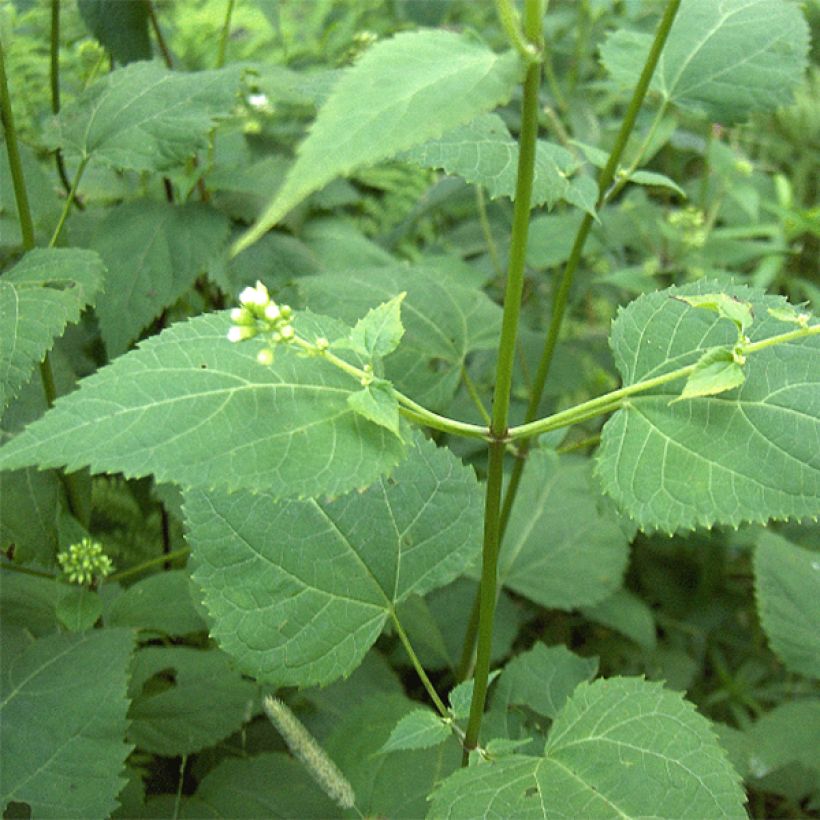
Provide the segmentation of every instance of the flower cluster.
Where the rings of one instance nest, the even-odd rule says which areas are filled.
[[[272,300],[266,286],[258,280],[255,287],[246,287],[239,295],[240,307],[232,309],[230,316],[233,323],[226,337],[232,342],[243,341],[263,334],[272,344],[289,343],[295,338],[295,332],[291,323],[293,316],[293,310],[287,305],[279,305]],[[273,360],[273,349],[262,349],[257,357],[261,364],[270,364]]]
[[[58,553],[57,558],[69,582],[81,585],[91,584],[96,577],[103,578],[110,574],[113,567],[111,559],[103,553],[103,546],[87,537],[81,541],[70,546],[68,550]]]

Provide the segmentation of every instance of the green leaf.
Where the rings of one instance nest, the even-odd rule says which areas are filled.
[[[803,326],[807,325],[810,319],[811,315],[808,311],[801,312],[790,305],[784,307],[774,308],[768,308],[768,314],[779,321]]]
[[[441,29],[401,33],[369,48],[353,67],[345,71],[325,102],[284,183],[254,226],[235,244],[236,252],[253,243],[309,194],[360,167],[372,165],[437,136],[508,100],[521,76],[520,60],[514,52],[498,55],[465,36]]]
[[[401,304],[407,293],[403,292],[377,307],[372,309],[361,319],[357,322],[350,334],[349,339],[352,349],[360,355],[369,360],[386,356],[394,351],[398,346],[404,333],[404,328],[401,321]]]
[[[474,688],[475,680],[472,678],[455,686],[449,693],[448,698],[453,714],[457,718],[466,718],[469,714]],[[501,674],[501,670],[492,670],[488,676],[488,686]]]
[[[719,346],[708,350],[703,354],[696,364],[695,370],[690,374],[679,397],[672,402],[693,398],[720,394],[733,389],[742,385],[746,378],[743,368],[735,359],[731,350]]]
[[[400,158],[427,167],[440,168],[448,174],[460,176],[468,182],[483,186],[491,198],[506,197],[513,199],[516,187],[518,159],[518,143],[512,137],[504,121],[497,114],[483,114],[468,124],[449,131],[439,138],[425,143],[402,154]],[[568,176],[579,167],[579,163],[569,151],[557,145],[540,140],[536,143],[536,152],[532,196],[533,207],[546,204],[550,207],[565,196],[569,188]]]
[[[688,198],[684,190],[673,180],[666,175],[655,172],[640,170],[632,172],[629,176],[629,181],[638,184],[653,187],[660,187],[672,190],[684,199]]]
[[[820,734],[820,698],[807,696],[782,703],[758,719],[744,734],[751,743],[747,767],[754,778],[762,778],[782,767],[796,763],[820,772],[816,754],[817,738]]]
[[[401,718],[392,731],[387,741],[378,752],[385,753],[402,750],[422,749],[436,746],[448,739],[451,733],[451,729],[438,714],[429,709],[419,708],[412,711]]]
[[[97,311],[102,335],[110,358],[123,353],[130,342],[166,308],[170,306],[192,286],[197,278],[221,255],[228,240],[229,228],[227,219],[216,210],[197,202],[178,206],[147,200],[139,200],[114,208],[101,223],[92,244],[109,269],[105,291],[98,300]]]
[[[820,337],[810,337],[754,353],[745,364],[746,380],[735,394],[704,397],[683,402],[673,402],[680,389],[678,381],[630,398],[604,426],[597,470],[605,489],[643,529],[672,532],[678,529],[781,518],[817,515],[820,490],[820,452],[815,444],[820,438],[820,407],[818,403],[820,372],[816,366]],[[711,312],[692,309],[677,297],[713,294],[715,282],[701,282],[639,297],[620,313],[612,326],[611,345],[625,386],[696,362],[709,348],[736,343],[737,329]],[[758,319],[748,332],[753,342],[782,332],[782,324],[768,315],[768,308],[785,306],[785,300],[740,286],[729,286],[725,292],[743,302],[750,302]]]
[[[58,400],[52,410],[0,449],[0,470],[37,464],[42,467],[67,466],[70,471],[88,465],[94,471],[122,472],[129,477],[155,474],[159,481],[173,481],[182,485],[262,490],[279,497],[342,493],[367,484],[393,467],[403,455],[403,445],[392,433],[363,419],[347,405],[347,396],[360,388],[354,379],[317,358],[304,358],[291,349],[279,350],[273,367],[260,366],[255,357],[263,343],[253,340],[234,345],[225,338],[230,323],[227,312],[202,316],[171,327],[81,382],[79,390]],[[297,330],[311,338],[345,336],[349,329],[332,320],[305,313],[296,316]]]
[[[614,510],[594,495],[591,462],[581,458],[565,457],[560,459],[553,451],[532,451],[519,491],[519,498],[510,519],[499,562],[499,583],[545,607],[567,610],[599,602],[618,589],[627,563],[629,541]]]
[[[190,812],[184,811],[182,817],[213,817],[227,820],[269,818],[303,818],[307,820],[324,820],[342,816],[342,812],[319,788],[309,775],[303,765],[287,754],[277,752],[242,758],[230,757],[222,760],[204,776],[200,783]]]
[[[761,623],[773,650],[790,670],[811,677],[820,678],[820,554],[794,545],[775,533],[763,532],[760,537],[754,556],[756,598]]]
[[[46,567],[56,564],[57,543],[57,516],[60,494],[60,480],[54,472],[41,472],[34,469],[23,470],[0,473],[0,549],[7,550],[13,543],[15,560],[21,563],[37,562],[41,566]]]
[[[432,409],[444,410],[458,387],[462,367],[469,352],[494,348],[500,331],[501,311],[480,289],[465,286],[451,277],[423,267],[392,266],[349,271],[303,278],[298,284],[313,309],[335,315],[348,323],[353,323],[369,309],[403,292],[408,293],[402,304],[402,318],[406,329],[400,346],[385,362],[385,376],[399,390]]]
[[[709,293],[690,296],[676,296],[680,300],[694,307],[715,311],[720,317],[728,319],[735,323],[739,331],[744,332],[753,323],[754,315],[751,304],[732,297],[726,293]]]
[[[726,125],[745,119],[750,112],[773,110],[789,101],[793,89],[800,81],[806,66],[809,42],[808,27],[799,6],[787,0],[725,0],[719,4],[711,0],[689,0],[681,5],[650,86],[665,100]],[[602,62],[619,85],[633,87],[644,64],[652,39],[650,35],[620,30],[610,35],[601,49]]]
[[[554,719],[578,685],[593,678],[598,670],[597,658],[582,658],[560,645],[548,647],[542,643],[536,643],[531,649],[516,656],[505,667],[497,686],[494,702],[527,707],[547,718]]]
[[[346,715],[323,745],[331,757],[351,782],[356,795],[356,807],[367,817],[405,818],[412,820],[424,817],[429,807],[428,797],[437,781],[456,769],[460,763],[461,751],[457,743],[444,743],[433,748],[395,751],[389,754],[376,756],[388,739],[397,722],[409,712],[417,708],[418,703],[396,695],[376,695]]]
[[[615,630],[630,638],[647,651],[654,651],[657,644],[657,638],[655,620],[652,610],[642,599],[625,589],[620,589],[596,605],[582,608],[583,615],[590,620]]]
[[[348,406],[357,413],[370,421],[387,429],[401,439],[401,434],[399,410],[399,404],[395,392],[389,382],[379,380],[371,383],[358,392],[350,394],[347,400]]]
[[[133,701],[128,713],[131,722],[127,738],[142,750],[166,756],[194,753],[217,743],[239,729],[249,717],[257,692],[256,685],[246,680],[233,668],[229,658],[217,649],[203,650],[182,646],[170,647],[148,646],[139,650],[135,656],[129,690]],[[167,680],[170,675],[173,684],[169,686]]]
[[[149,33],[149,5],[142,0],[118,0],[114,2],[107,0],[78,0],[77,6],[80,14],[87,27],[106,49],[115,61],[124,64],[140,60],[151,60],[152,51]]]
[[[495,763],[461,770],[447,778],[433,794],[430,818],[455,818],[483,816],[542,818],[638,817],[642,816],[686,818],[723,817],[746,818],[739,779],[717,743],[708,721],[678,694],[640,679],[617,678],[579,685],[554,722],[542,757],[514,756]]]
[[[415,446],[390,478],[380,480],[364,492],[356,492],[335,500],[320,499],[275,503],[271,494],[187,492],[185,507],[196,568],[194,579],[203,589],[206,605],[215,622],[212,633],[247,673],[277,685],[323,684],[353,671],[378,637],[394,606],[413,593],[421,595],[454,579],[476,555],[480,543],[482,494],[474,474],[448,451],[418,437]]]
[[[105,817],[117,806],[116,797],[125,781],[121,774],[131,747],[124,742],[127,704],[126,682],[134,635],[129,630],[94,630],[81,634],[59,634],[37,640],[21,653],[4,673],[2,699],[0,703],[0,735],[3,751],[2,784],[0,788],[0,803],[4,810],[10,801],[28,803],[33,817]]]
[[[48,147],[62,149],[83,159],[93,158],[113,168],[140,171],[163,171],[180,165],[199,149],[208,147],[207,135],[217,122],[231,114],[241,73],[236,67],[189,73],[165,70],[156,62],[138,62],[107,74],[64,107],[45,136]]]
[[[80,632],[92,628],[102,613],[102,603],[97,592],[83,587],[63,585],[57,602],[56,613],[58,619],[65,628],[72,632]]]
[[[157,632],[172,636],[179,636],[206,630],[207,626],[194,605],[192,594],[199,591],[193,588],[187,570],[173,570],[156,573],[133,584],[107,605],[104,619],[107,626],[124,626]]]
[[[37,363],[41,361],[68,323],[77,322],[84,308],[93,303],[94,297],[103,283],[104,264],[94,251],[64,248],[31,250],[0,279],[0,411],[5,407],[29,379]]]
[[[48,635],[58,630],[56,607],[62,584],[53,578],[44,578],[9,572],[4,575],[3,582],[0,586],[0,610],[3,616],[1,620],[3,625],[24,627],[28,632],[36,637]]]

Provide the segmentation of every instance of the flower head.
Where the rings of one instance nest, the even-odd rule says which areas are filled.
[[[97,577],[102,578],[107,576],[113,568],[112,560],[103,553],[103,548],[101,544],[85,537],[78,543],[72,544],[67,551],[58,552],[57,558],[69,582],[81,585],[91,584]]]

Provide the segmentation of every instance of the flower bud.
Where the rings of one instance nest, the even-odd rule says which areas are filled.
[[[240,342],[254,337],[257,333],[255,328],[243,325],[239,326],[235,325],[228,329],[227,338],[230,342]]]
[[[274,354],[272,349],[268,348],[264,348],[257,353],[256,359],[259,364],[264,366],[268,366],[272,365],[274,358]]]
[[[264,316],[268,321],[275,322],[281,318],[281,312],[279,306],[274,302],[270,302],[264,309]]]

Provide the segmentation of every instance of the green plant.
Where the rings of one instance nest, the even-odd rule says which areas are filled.
[[[668,0],[660,10],[606,4],[496,1],[495,10],[470,4],[312,5],[85,3],[77,10],[115,65],[104,77],[71,63],[72,94],[60,103],[60,15],[68,16],[74,54],[89,46],[76,12],[54,0],[49,11],[13,9],[3,21],[0,85],[11,207],[3,210],[5,272],[0,280],[3,576],[2,805],[38,816],[504,816],[732,816],[810,813],[817,805],[813,679],[820,676],[817,553],[820,325],[801,301],[816,291],[805,243],[818,237],[811,184],[792,184],[773,135],[758,140],[741,125],[750,116],[778,118],[805,71],[809,29],[798,5],[780,0]],[[26,127],[18,132],[6,76],[6,30],[16,31],[9,65],[26,65],[50,30],[50,99],[26,101]],[[63,179],[61,207],[38,181]],[[210,61],[198,32],[220,32]],[[40,130],[31,110],[56,112]],[[150,61],[153,40],[166,65]]]

